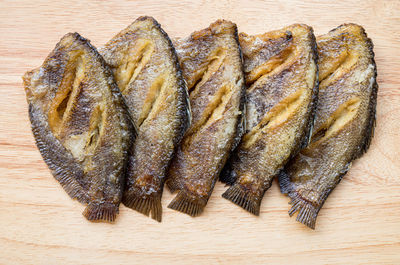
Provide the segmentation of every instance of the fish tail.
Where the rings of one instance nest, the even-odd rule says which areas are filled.
[[[259,215],[260,209],[261,198],[258,198],[252,194],[246,191],[238,184],[234,184],[234,185],[227,189],[222,195],[223,198],[227,199],[251,213],[257,216]]]
[[[162,213],[161,198],[161,194],[157,193],[159,194],[154,195],[141,197],[133,194],[125,195],[124,196],[122,201],[124,205],[141,213],[147,216],[149,216],[149,215],[151,211],[151,218],[161,223]]]
[[[83,213],[84,216],[90,221],[101,221],[114,222],[116,218],[116,216],[118,212],[118,206],[114,204],[110,203],[100,203],[102,204],[89,203],[87,207],[85,209]]]
[[[298,213],[296,220],[299,222],[307,226],[312,229],[315,229],[315,225],[317,216],[320,209],[314,205],[309,201],[305,199],[296,191],[295,187],[291,181],[289,176],[285,171],[281,171],[279,175],[279,182],[281,193],[286,194],[291,198],[291,201],[288,203],[292,205],[288,215],[293,216],[297,211]]]
[[[289,216],[293,216],[297,211],[298,213],[296,220],[312,229],[315,229],[315,225],[317,216],[318,216],[319,208],[314,206],[312,203],[306,200],[300,196],[297,192],[293,191],[288,194],[291,199],[290,203],[292,206],[290,210],[289,211]]]
[[[179,191],[177,195],[171,202],[168,206],[168,208],[187,214],[193,217],[195,217],[201,214],[202,213],[205,206],[204,202],[200,200],[195,200],[188,195],[184,192],[183,191]]]

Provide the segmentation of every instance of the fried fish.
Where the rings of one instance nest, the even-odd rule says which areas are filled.
[[[176,41],[176,48],[185,80],[188,86],[192,111],[192,124],[183,139],[171,164],[168,175],[167,184],[171,191],[179,191],[168,207],[182,212],[192,216],[197,216],[202,212],[211,194],[218,176],[226,161],[230,152],[234,149],[240,139],[243,129],[244,96],[245,86],[243,70],[236,25],[229,21],[218,20],[205,29],[193,33],[187,38]]]
[[[291,199],[292,209],[288,212],[291,216],[298,211],[297,220],[314,230],[318,213],[330,193],[336,186],[349,169],[353,160],[361,156],[368,149],[373,133],[375,121],[375,114],[377,91],[378,87],[376,81],[376,66],[374,60],[373,45],[362,27],[354,24],[344,24],[317,39],[320,72],[319,77],[320,85],[319,98],[316,115],[314,129],[309,146],[303,150],[287,164],[279,179],[282,193],[287,194]]]
[[[181,140],[190,123],[190,113],[188,92],[181,72],[175,50],[168,36],[154,19],[150,17],[141,17],[110,40],[100,52],[112,69],[116,80],[127,104],[134,121],[138,128],[138,133],[128,165],[126,187],[124,192],[123,201],[125,205],[146,215],[151,214],[153,219],[160,221],[162,216],[161,199],[164,183],[167,168],[174,153],[175,148]]]
[[[64,36],[46,59],[41,67],[26,73],[23,78],[29,109],[29,115],[35,140],[42,156],[55,177],[71,197],[76,199],[80,202],[88,205],[83,214],[89,221],[114,221],[122,197],[123,185],[129,150],[135,135],[135,130],[119,90],[114,80],[111,72],[98,52],[89,42],[77,33],[69,33]]]
[[[221,180],[232,184],[222,196],[255,215],[259,215],[261,201],[264,194],[269,188],[273,179],[279,172],[291,156],[307,144],[313,120],[318,83],[316,44],[312,28],[305,25],[297,24],[285,28],[259,35],[252,36],[242,33],[238,36],[243,51],[246,82],[248,86],[246,93],[246,131],[239,145],[229,160],[223,174],[221,176]]]

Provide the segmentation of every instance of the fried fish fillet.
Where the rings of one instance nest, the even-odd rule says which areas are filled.
[[[227,159],[229,154],[236,146],[242,134],[243,128],[244,95],[245,85],[236,25],[229,21],[218,20],[205,29],[193,33],[187,38],[176,41],[176,47],[184,77],[187,83],[190,94],[190,100],[192,111],[192,124],[179,147],[169,170],[167,184],[171,191],[180,191],[168,207],[182,212],[192,216],[197,216],[202,212],[211,194],[217,178]]]
[[[248,86],[246,93],[246,131],[239,145],[230,159],[221,176],[221,180],[233,184],[222,196],[255,215],[259,215],[260,204],[264,194],[269,188],[273,179],[279,172],[291,156],[297,153],[300,148],[306,146],[312,125],[318,89],[318,82],[316,44],[312,28],[305,25],[297,24],[285,28],[259,35],[252,36],[242,33],[238,36],[243,51],[245,75]]]
[[[114,222],[122,196],[123,185],[129,149],[134,139],[135,131],[127,109],[110,70],[96,49],[85,39],[76,33],[71,33],[64,36],[47,58],[41,67],[26,73],[23,78],[29,109],[29,115],[36,143],[45,161],[55,177],[70,196],[83,203],[88,205],[83,214],[88,220],[95,221],[101,220]]]
[[[280,176],[281,191],[291,198],[292,209],[288,212],[291,216],[298,211],[297,220],[311,228],[315,229],[315,222],[319,211],[330,193],[336,186],[349,169],[353,160],[361,156],[368,149],[373,134],[377,93],[376,73],[376,66],[374,60],[373,45],[362,27],[354,24],[344,24],[317,39],[319,57],[320,81],[319,99],[317,109],[313,134],[309,146],[301,151],[297,156],[292,159]]]
[[[138,128],[138,133],[128,165],[127,178],[123,199],[125,205],[146,215],[151,214],[153,219],[160,221],[162,216],[161,199],[167,167],[173,155],[175,148],[181,140],[190,123],[190,113],[188,92],[181,72],[175,50],[168,36],[154,19],[150,17],[140,17],[129,26],[118,34],[105,45],[101,52],[106,61],[112,68],[115,78],[127,104],[134,121]]]

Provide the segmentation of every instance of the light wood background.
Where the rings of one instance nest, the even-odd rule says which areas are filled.
[[[222,0],[210,2],[201,0],[147,1],[16,1],[0,0],[0,259],[0,264],[241,264],[270,264],[274,263],[293,264],[376,264],[380,263],[400,264],[400,10],[400,1],[360,0],[334,1],[254,1]],[[194,30],[201,29],[218,18],[225,18],[237,23],[241,32],[260,33],[298,22],[313,26],[316,34],[322,34],[342,23],[353,22],[363,25],[375,44],[379,88],[376,132],[370,150],[365,156],[354,163],[350,172],[330,196],[319,215],[316,230],[312,231],[288,216],[288,198],[280,194],[277,183],[266,193],[262,204],[260,217],[254,217],[221,197],[224,186],[218,183],[203,215],[195,219],[165,208],[173,196],[166,190],[163,199],[163,223],[158,223],[123,206],[115,224],[89,223],[81,214],[84,207],[69,197],[52,177],[35,146],[28,119],[26,102],[21,80],[24,72],[40,65],[46,56],[65,33],[76,31],[89,38],[97,48],[140,15],[153,15],[171,36],[185,36]]]

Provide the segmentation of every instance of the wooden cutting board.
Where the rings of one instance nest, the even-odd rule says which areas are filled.
[[[154,1],[64,1],[2,1],[0,3],[0,177],[0,264],[7,264],[237,264],[264,264],[278,263],[301,264],[340,264],[381,263],[400,264],[400,78],[400,1],[361,0],[333,1],[248,1],[222,0],[211,2],[194,0]],[[276,181],[263,199],[260,217],[254,217],[221,197],[225,187],[218,182],[204,213],[199,218],[193,218],[166,208],[173,196],[166,190],[163,197],[163,223],[158,223],[123,206],[115,224],[90,223],[80,214],[85,207],[70,199],[49,172],[36,147],[31,133],[21,76],[26,71],[39,66],[61,37],[67,32],[76,31],[90,39],[95,46],[99,47],[140,15],[153,15],[171,36],[185,36],[191,32],[205,27],[219,17],[237,22],[240,32],[260,33],[298,22],[313,26],[316,34],[322,34],[342,23],[353,22],[363,25],[375,44],[379,89],[375,137],[367,154],[355,162],[351,170],[330,196],[319,215],[316,230],[312,231],[288,216],[288,198],[280,194]]]

